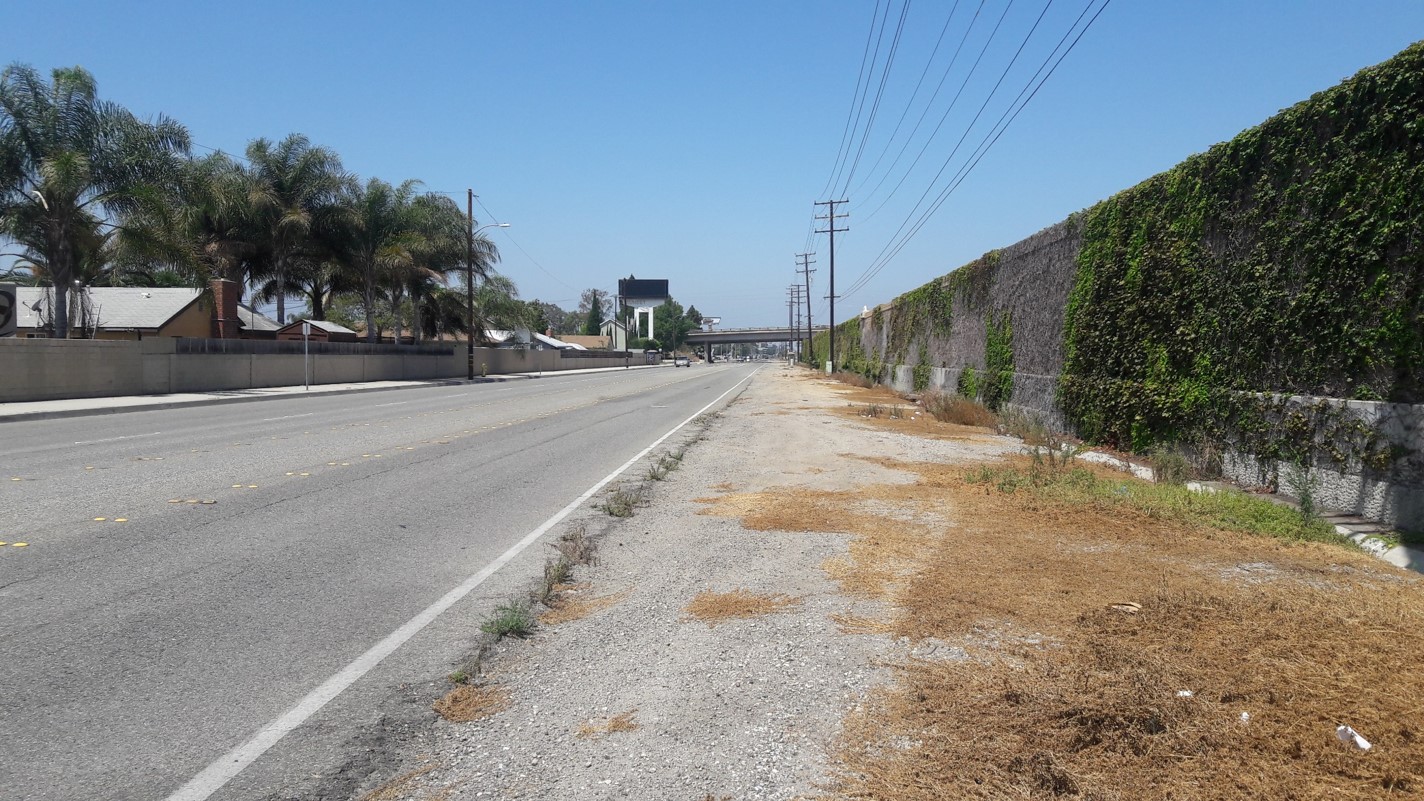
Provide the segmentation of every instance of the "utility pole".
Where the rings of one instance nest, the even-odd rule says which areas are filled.
[[[796,254],[799,261],[798,272],[804,276],[805,288],[804,296],[806,305],[806,339],[809,361],[814,367],[815,363],[811,310],[810,276],[815,270],[810,269],[809,265],[816,262],[810,258],[814,253]]]
[[[792,285],[788,287],[787,295],[788,323],[786,346],[788,357],[791,352],[793,334],[792,333],[793,310],[796,303],[795,296],[796,285]]]
[[[468,217],[467,242],[467,379],[472,382],[475,376],[474,367],[475,363],[474,350],[474,326],[475,322],[473,298],[474,268],[473,245],[474,228],[473,205],[474,195],[471,187],[467,192],[467,211]]]
[[[828,233],[830,237],[829,290],[828,298],[830,303],[829,322],[829,361],[833,371],[835,368],[835,348],[836,336],[834,308],[837,297],[835,293],[835,233],[849,231],[848,227],[836,228],[836,220],[847,218],[848,214],[836,214],[836,205],[848,203],[846,199],[814,202],[815,206],[828,206],[828,213],[824,216],[816,216],[815,219],[827,220],[827,229],[817,229],[816,233]]]
[[[802,287],[798,284],[793,284],[789,287],[794,311],[794,316],[789,322],[792,332],[792,348],[793,354],[790,360],[793,365],[801,349],[801,315]]]

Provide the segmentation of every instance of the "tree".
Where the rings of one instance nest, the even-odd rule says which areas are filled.
[[[264,138],[253,140],[246,149],[252,181],[250,185],[251,203],[265,250],[268,282],[262,293],[276,300],[278,321],[285,322],[285,298],[288,293],[302,290],[295,281],[295,274],[314,253],[314,230],[324,223],[323,217],[341,213],[337,201],[340,191],[349,181],[335,152],[325,147],[313,146],[306,136],[294,133],[275,144]]]
[[[697,326],[683,310],[682,305],[670,298],[654,309],[654,328],[661,343],[670,350],[677,350],[685,344],[689,333]],[[699,323],[702,317],[698,314]]]
[[[335,243],[339,252],[337,259],[343,266],[351,283],[359,287],[361,307],[364,315],[367,342],[376,342],[380,329],[377,325],[377,303],[384,297],[382,291],[387,269],[391,262],[402,257],[401,251],[413,226],[411,203],[415,193],[416,181],[406,181],[397,187],[373,177],[362,187],[351,181],[339,199],[345,210],[339,217],[343,231]]]
[[[76,242],[90,226],[110,224],[106,217],[117,217],[159,204],[190,145],[187,130],[178,123],[163,116],[148,124],[117,104],[98,100],[94,76],[79,67],[54,69],[48,83],[28,65],[13,64],[0,73],[0,233],[14,241],[26,241],[43,261],[51,283],[56,287],[53,319],[57,338],[69,336],[68,292],[79,266]]]
[[[583,319],[582,334],[589,336],[599,336],[601,326],[604,320],[604,302],[607,297],[608,292],[598,289],[587,289],[582,294],[579,309],[579,316]]]

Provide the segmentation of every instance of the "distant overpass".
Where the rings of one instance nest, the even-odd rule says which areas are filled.
[[[783,327],[770,327],[716,330],[712,331],[695,331],[688,334],[686,342],[690,345],[742,343],[769,343],[802,340],[806,333],[804,325],[798,329]],[[813,326],[812,334],[827,331],[827,326]]]

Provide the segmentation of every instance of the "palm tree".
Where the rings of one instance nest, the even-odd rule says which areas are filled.
[[[129,260],[156,264],[186,277],[189,284],[201,286],[216,278],[227,279],[243,285],[259,267],[262,250],[261,236],[251,202],[253,177],[222,151],[184,163],[168,202],[142,211],[123,220],[120,242],[122,255]]]
[[[300,288],[294,281],[293,272],[301,268],[303,259],[311,258],[316,245],[314,231],[323,224],[322,218],[336,213],[338,196],[348,179],[335,152],[325,147],[313,146],[304,135],[292,134],[275,144],[264,138],[253,140],[245,150],[253,180],[250,186],[252,208],[262,234],[268,281],[262,292],[276,298],[278,319],[285,322],[285,300],[287,293]]]
[[[359,288],[365,315],[367,342],[376,342],[379,334],[375,322],[375,309],[385,287],[391,266],[409,259],[409,250],[415,238],[416,219],[411,205],[419,182],[409,180],[395,186],[373,177],[363,187],[350,182],[341,197],[340,202],[345,207],[340,223],[344,230],[337,244],[340,252],[338,260],[344,268],[348,280]]]
[[[54,69],[47,83],[32,66],[13,64],[0,73],[0,234],[27,245],[44,264],[50,280],[58,288],[69,288],[78,271],[80,255],[77,245],[92,223],[110,215],[122,216],[159,203],[189,146],[188,132],[181,124],[161,116],[151,123],[143,122],[119,105],[99,100],[94,76],[79,67]],[[55,292],[54,313],[55,336],[67,338],[69,331],[67,290]]]
[[[465,216],[454,201],[442,195],[426,194],[412,200],[414,236],[408,249],[409,262],[400,266],[393,277],[404,279],[403,292],[392,292],[393,309],[397,304],[399,294],[409,293],[412,314],[411,324],[413,337],[418,343],[425,329],[422,318],[425,311],[424,298],[435,289],[446,285],[449,273],[460,268],[464,264],[466,250],[465,239],[466,224]]]

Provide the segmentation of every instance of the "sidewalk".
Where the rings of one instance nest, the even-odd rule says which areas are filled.
[[[443,379],[369,382],[275,387],[156,395],[79,398],[23,402],[0,403],[0,422],[39,420],[185,407],[248,402],[284,398],[361,393],[422,387],[493,383],[523,379],[615,371],[654,369],[668,365],[641,365],[630,367],[591,368],[550,372],[511,373],[477,378],[472,381],[464,379]]]

